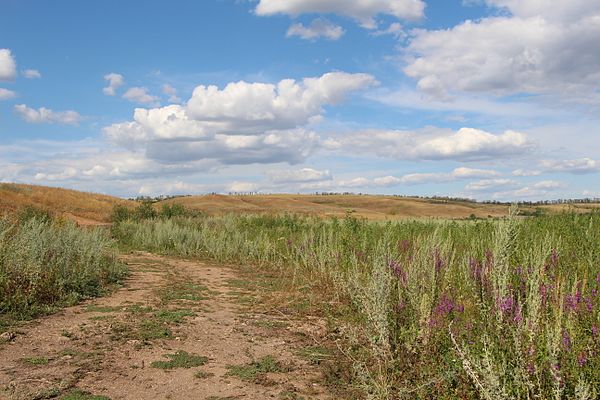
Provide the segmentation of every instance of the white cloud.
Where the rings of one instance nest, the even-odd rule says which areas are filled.
[[[7,100],[16,97],[16,93],[13,91],[7,89],[1,88],[0,89],[0,101],[3,100]]]
[[[296,183],[313,182],[324,181],[333,179],[332,175],[329,170],[320,171],[310,168],[304,168],[296,170],[283,170],[271,171],[267,173],[272,183]]]
[[[227,84],[222,90],[215,86],[197,86],[186,106],[176,105],[150,109],[136,109],[132,121],[110,125],[103,132],[111,142],[129,149],[144,151],[148,158],[163,163],[174,163],[205,160],[211,160],[221,165],[284,162],[295,164],[302,162],[316,149],[320,138],[314,133],[304,127],[322,115],[324,106],[340,102],[351,92],[377,83],[371,75],[334,72],[315,78],[306,78],[301,81],[287,79],[275,84],[239,82]]]
[[[501,191],[492,193],[492,198],[497,199],[508,199],[512,200],[525,199],[539,199],[547,197],[551,193],[566,186],[562,183],[557,181],[548,180],[535,183],[532,185],[525,186],[515,190]]]
[[[489,0],[490,4],[507,7],[513,15],[485,18],[475,21],[468,20],[450,29],[440,30],[415,30],[405,54],[407,63],[404,72],[417,80],[418,87],[435,97],[440,97],[449,92],[457,91],[490,93],[504,95],[523,93],[546,94],[580,97],[581,92],[592,97],[600,82],[600,0]]]
[[[11,81],[15,79],[16,75],[16,62],[14,58],[10,49],[0,49],[0,81]]]
[[[554,172],[566,172],[576,174],[587,174],[600,172],[600,160],[595,160],[588,158],[580,158],[582,159],[564,160],[559,161],[553,160],[543,160],[541,163],[542,167],[547,171]]]
[[[198,86],[187,104],[186,112],[191,119],[207,122],[219,122],[231,133],[254,133],[272,129],[287,129],[305,125],[313,118],[323,114],[322,106],[339,103],[351,92],[377,84],[376,80],[369,74],[352,74],[341,72],[331,72],[317,78],[306,78],[301,81],[286,79],[276,84],[239,82],[230,83],[220,90],[217,86]]]
[[[459,167],[448,173],[418,173],[403,175],[397,182],[410,185],[430,183],[442,183],[465,179],[490,177],[499,175],[498,171],[480,169],[476,169],[463,167]]]
[[[466,189],[472,191],[484,191],[497,190],[501,188],[513,187],[518,185],[517,181],[509,179],[485,179],[470,183],[466,187]]]
[[[524,154],[532,148],[533,144],[523,132],[507,131],[498,135],[481,130],[470,128],[462,128],[456,132],[444,129],[428,129],[416,132],[410,131],[389,131],[373,130],[353,133],[329,139],[324,142],[324,146],[331,150],[351,150],[356,154],[373,153],[378,156],[399,159],[424,160],[456,160],[465,161],[487,159],[494,159]]]
[[[287,37],[297,36],[306,40],[315,40],[322,37],[331,40],[338,40],[344,35],[345,31],[341,26],[337,25],[326,19],[322,18],[317,18],[312,21],[310,25],[306,26],[301,23],[296,23],[290,26],[286,34]]]
[[[294,16],[307,13],[332,13],[349,17],[355,19],[363,26],[369,28],[373,28],[377,25],[374,19],[377,15],[383,14],[392,16],[397,18],[414,20],[422,18],[424,14],[425,4],[422,0],[354,0],[350,1],[346,0],[261,0],[256,8],[257,15],[266,16],[277,14],[286,14]]]
[[[104,80],[107,80],[108,86],[103,89],[103,94],[110,96],[116,96],[116,91],[119,87],[123,86],[125,82],[124,77],[120,74],[115,73],[111,73],[104,76]]]
[[[515,176],[521,177],[536,176],[540,175],[542,172],[537,170],[521,169],[517,169],[511,172]]]
[[[406,37],[406,33],[403,28],[401,24],[397,22],[395,22],[390,24],[388,28],[384,29],[380,29],[375,31],[372,31],[370,35],[375,36],[391,35],[393,36],[397,39],[402,39]]]
[[[36,110],[25,105],[26,104],[14,105],[15,112],[24,120],[28,122],[37,124],[42,123],[54,123],[72,125],[77,125],[82,120],[82,116],[77,112],[70,110],[57,112],[47,108],[43,107]]]
[[[181,101],[177,94],[177,89],[173,87],[174,86],[168,84],[164,84],[162,87],[162,93],[169,96],[168,101],[172,103],[180,103]]]
[[[448,173],[415,173],[403,175],[402,177],[388,176],[380,177],[373,179],[373,185],[386,187],[389,186],[396,186],[401,184],[412,185],[431,183],[442,183],[465,179],[491,177],[500,175],[497,171],[491,170],[467,168],[468,167],[459,167]]]
[[[38,79],[42,77],[41,73],[37,70],[33,69],[27,69],[23,71],[22,70],[22,74],[25,78],[30,79]]]
[[[132,102],[140,103],[145,104],[153,104],[158,102],[159,98],[148,93],[148,89],[141,87],[131,87],[123,94],[123,98]]]

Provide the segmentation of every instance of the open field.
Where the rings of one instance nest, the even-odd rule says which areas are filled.
[[[12,399],[45,398],[77,399],[188,398],[192,392],[203,398],[362,399],[595,399],[600,393],[600,212],[546,205],[545,212],[520,214],[514,207],[501,214],[502,207],[450,201],[435,218],[413,214],[435,206],[434,201],[376,196],[288,196],[220,196],[186,197],[116,209],[111,227],[81,228],[63,218],[53,218],[42,212],[19,213],[0,219],[0,357],[7,361],[0,368],[0,395]],[[459,207],[490,211],[497,207],[498,218],[473,218]],[[381,222],[400,204],[408,205],[402,218]],[[205,198],[211,201],[197,205],[197,213],[177,205]],[[128,264],[129,276],[120,289],[113,291],[126,272],[116,256]],[[59,308],[102,295],[99,299],[55,313]],[[28,323],[21,320],[53,313]],[[267,201],[278,206],[268,210]]]
[[[212,195],[181,197],[163,201],[169,204],[180,204],[189,209],[201,211],[209,215],[240,214],[276,214],[289,213],[327,217],[344,217],[348,211],[352,211],[354,216],[374,220],[398,219],[407,217],[422,218],[448,218],[459,219],[474,216],[480,218],[505,216],[508,211],[508,205],[485,204],[467,201],[372,195],[298,195],[285,194],[281,195]],[[537,207],[546,212],[561,212],[566,211],[587,212],[599,208],[600,204],[590,204],[521,206],[522,211],[534,213]]]
[[[27,206],[32,206],[44,209],[59,215],[66,215],[81,225],[94,224],[101,222],[108,222],[114,206],[118,204],[130,206],[133,202],[110,196],[83,192],[59,188],[31,185],[0,183],[0,214],[14,211]]]
[[[499,217],[506,215],[508,211],[508,204],[488,204],[450,199],[427,199],[408,197],[373,195],[310,195],[274,194],[272,195],[215,195],[185,196],[156,202],[154,206],[156,210],[160,210],[163,204],[179,204],[190,210],[199,211],[208,215],[243,214],[283,214],[287,213],[323,217],[344,217],[349,210],[356,217],[374,220],[395,220],[405,218],[438,218],[461,219],[473,216],[478,218]],[[65,215],[82,225],[86,225],[110,222],[111,214],[115,205],[122,205],[131,208],[135,207],[137,202],[104,195],[50,187],[0,183],[0,213],[14,211],[26,206],[34,206],[49,210],[58,215]],[[523,213],[534,213],[537,209],[547,213],[571,211],[576,212],[589,212],[600,207],[599,203],[580,203],[531,206],[520,206]]]

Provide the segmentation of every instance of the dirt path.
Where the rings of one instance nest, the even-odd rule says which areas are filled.
[[[125,257],[132,273],[125,285],[110,296],[66,309],[56,314],[36,320],[21,327],[14,340],[0,345],[0,399],[15,399],[65,398],[70,399],[328,399],[319,368],[316,364],[309,340],[301,333],[307,324],[255,313],[244,304],[253,301],[252,293],[246,289],[246,282],[231,269],[197,262],[161,257],[146,253],[136,253]]]

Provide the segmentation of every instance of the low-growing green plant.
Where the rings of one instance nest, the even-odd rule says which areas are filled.
[[[208,361],[207,357],[191,354],[188,353],[182,350],[180,350],[173,354],[166,354],[165,357],[169,358],[169,361],[155,361],[150,364],[154,368],[170,370],[170,369],[183,368],[189,369],[194,367],[201,366],[205,365]]]
[[[240,365],[233,365],[227,366],[228,371],[227,375],[231,376],[235,376],[242,380],[246,381],[255,382],[263,375],[269,373],[284,372],[288,371],[272,356],[268,355],[256,361],[254,361],[248,364]]]

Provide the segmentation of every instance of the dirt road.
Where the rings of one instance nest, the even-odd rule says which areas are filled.
[[[40,399],[49,398],[84,399],[329,399],[318,364],[319,358],[329,356],[312,343],[304,331],[319,328],[319,322],[294,321],[284,317],[256,313],[247,305],[255,299],[246,282],[232,268],[157,256],[146,253],[136,253],[124,257],[131,270],[131,274],[123,287],[112,294],[31,322],[17,329],[16,336],[6,343],[0,344],[0,399]]]

